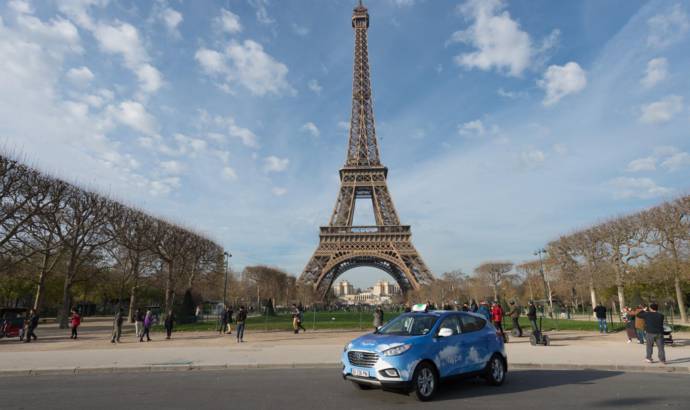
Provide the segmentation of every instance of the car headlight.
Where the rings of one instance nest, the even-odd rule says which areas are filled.
[[[399,346],[398,346],[385,350],[382,352],[384,356],[394,356],[399,355],[405,352],[411,348],[413,346],[410,344],[404,344]]]
[[[345,352],[349,350],[350,348],[351,350],[352,344],[353,343],[347,343],[349,344],[345,345],[343,351]]]

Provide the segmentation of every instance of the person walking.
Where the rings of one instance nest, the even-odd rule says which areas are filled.
[[[494,325],[500,332],[505,342],[506,340],[506,336],[504,332],[502,324],[503,316],[503,310],[500,304],[496,301],[493,301],[491,308],[491,319]]]
[[[197,322],[201,322],[203,310],[202,309],[202,305],[197,305],[195,312],[195,321]]]
[[[39,315],[35,309],[31,309],[27,323],[27,330],[24,336],[24,342],[27,343],[31,342],[31,339],[37,340],[37,336],[35,334],[35,329],[37,328],[39,321]]]
[[[153,315],[151,311],[152,310],[147,310],[145,316],[144,315],[143,327],[143,331],[139,341],[143,343],[143,339],[145,335],[146,336],[147,342],[151,341],[150,334],[150,329],[153,324]]]
[[[123,309],[119,308],[115,315],[113,323],[113,331],[112,336],[111,343],[119,343],[122,331],[122,326],[124,318]]]
[[[379,327],[383,326],[384,314],[384,313],[380,305],[378,305],[375,310],[373,316],[374,317],[373,321],[374,331],[378,330]]]
[[[510,306],[510,310],[507,315],[511,318],[512,323],[512,327],[514,330],[514,334],[518,336],[518,337],[522,337],[522,330],[519,323],[520,307],[513,301],[508,302]]]
[[[299,316],[299,312],[297,308],[296,304],[292,303],[292,320],[293,332],[298,335],[299,329],[298,324]]]
[[[606,318],[607,311],[606,307],[605,307],[600,303],[598,303],[594,310],[599,326],[599,330],[601,334],[608,333],[607,322]]]
[[[227,309],[227,315],[226,313],[227,323],[227,329],[226,333],[230,335],[232,334],[232,326],[234,313],[233,308],[229,306]]]
[[[470,305],[470,311],[474,313],[477,313],[478,309],[478,306],[475,300],[473,299],[472,298]]]
[[[243,338],[245,326],[245,322],[247,318],[247,312],[244,306],[240,306],[236,319],[237,325],[236,331],[237,343],[243,343]]]
[[[144,314],[141,309],[137,308],[134,315],[135,323],[135,333],[137,338],[141,338],[143,334],[144,324]]]
[[[626,333],[627,339],[627,343],[631,343],[634,338],[637,338],[635,330],[635,314],[631,308],[625,306],[622,318],[625,324]]]
[[[635,331],[639,344],[645,344],[645,320],[638,316],[639,313],[648,309],[645,305],[641,304],[634,312],[634,318],[635,316],[634,323]]]
[[[486,301],[481,301],[477,313],[483,316],[487,321],[491,321],[491,315],[490,310]]]
[[[535,305],[533,301],[531,299],[528,304],[528,308],[527,317],[530,323],[532,329],[532,333],[534,334],[539,331],[536,320],[537,318],[537,310]]]
[[[652,302],[649,306],[649,311],[642,311],[637,314],[637,316],[645,320],[646,357],[645,361],[649,363],[653,363],[652,357],[654,344],[656,344],[658,351],[658,358],[661,363],[666,364],[663,333],[664,315],[658,312],[658,305]]]
[[[173,329],[175,319],[172,310],[169,310],[167,314],[164,322],[164,326],[166,330],[166,338],[167,340],[171,339],[171,336]]]
[[[302,305],[301,304],[297,307],[298,313],[298,323],[297,321],[298,326],[298,330],[303,330],[301,331],[306,332],[306,328],[301,324],[304,322],[304,309]]]
[[[226,332],[228,320],[227,319],[228,307],[224,306],[219,315],[219,325],[218,330],[220,335],[221,335]]]
[[[70,324],[71,330],[71,334],[70,338],[73,339],[77,339],[77,330],[80,325],[81,321],[80,315],[77,313],[76,309],[72,309],[71,311]]]

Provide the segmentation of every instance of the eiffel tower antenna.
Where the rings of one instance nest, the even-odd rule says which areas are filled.
[[[403,292],[419,289],[421,285],[433,281],[433,276],[412,243],[410,226],[401,224],[387,186],[388,169],[381,163],[375,129],[368,55],[368,41],[369,15],[368,10],[360,0],[353,11],[352,22],[354,33],[354,52],[352,106],[349,139],[345,164],[340,170],[340,191],[328,226],[321,226],[319,245],[299,278],[302,282],[312,285],[317,295],[323,300],[336,279],[349,269],[362,266],[374,267],[385,271],[395,279]],[[356,199],[371,199],[376,226],[353,226]]]

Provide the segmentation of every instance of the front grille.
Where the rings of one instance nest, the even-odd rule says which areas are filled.
[[[360,351],[349,351],[348,354],[348,359],[351,365],[359,367],[373,367],[378,359],[378,355],[375,353]]]

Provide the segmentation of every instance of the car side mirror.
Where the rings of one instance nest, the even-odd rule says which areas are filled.
[[[453,335],[453,330],[449,328],[441,328],[438,333],[438,337],[448,337]]]

